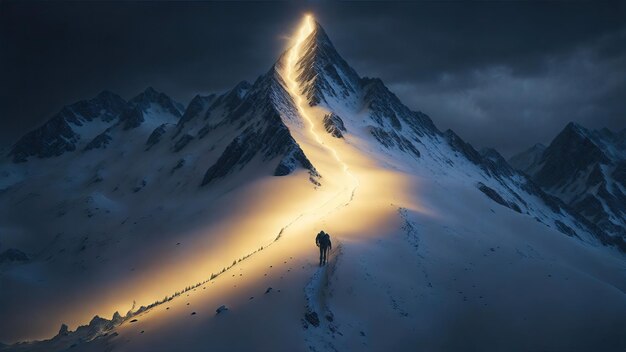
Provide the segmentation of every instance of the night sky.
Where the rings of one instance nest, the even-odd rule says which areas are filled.
[[[194,95],[225,91],[241,80],[252,81],[269,69],[286,45],[286,38],[296,26],[304,12],[311,11],[326,30],[339,52],[361,76],[380,77],[410,108],[428,113],[440,129],[451,128],[476,147],[494,147],[507,156],[539,142],[547,143],[571,120],[593,129],[607,127],[613,130],[626,129],[626,2],[483,2],[473,3],[447,2],[392,3],[372,2],[207,2],[174,2],[16,3],[2,0],[0,4],[0,147],[8,147],[24,133],[48,119],[64,105],[93,96],[106,88],[128,99],[151,86],[186,104]]]

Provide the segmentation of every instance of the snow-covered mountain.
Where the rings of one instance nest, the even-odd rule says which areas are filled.
[[[313,351],[489,349],[621,349],[626,315],[624,257],[601,229],[511,167],[495,150],[477,151],[452,131],[440,132],[427,114],[409,109],[377,78],[360,77],[341,57],[320,25],[307,16],[290,46],[270,69],[253,83],[241,82],[226,93],[195,97],[183,111],[176,102],[151,88],[129,101],[107,92],[68,107],[16,143],[0,167],[0,252],[11,251],[0,267],[0,314],[3,318],[0,340],[10,342],[54,337],[46,341],[0,346],[0,350],[112,350],[147,351],[184,349]],[[334,246],[329,266],[318,267],[314,236],[322,228],[332,235]]]
[[[508,161],[510,165],[516,169],[527,173],[531,171],[530,168],[538,163],[542,156],[546,148],[547,147],[539,142],[530,148],[524,151],[512,156]]]
[[[626,130],[614,133],[607,129],[597,130],[589,130],[575,123],[569,123],[554,139],[546,149],[534,147],[510,159],[510,164],[530,175],[536,183],[549,193],[558,197],[579,213],[611,236],[611,240],[626,248],[626,177]]]

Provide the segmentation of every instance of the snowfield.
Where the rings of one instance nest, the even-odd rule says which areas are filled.
[[[28,260],[0,261],[0,338],[2,351],[405,351],[526,351],[530,350],[617,351],[626,350],[626,255],[607,241],[604,232],[556,198],[545,193],[523,174],[513,170],[496,151],[478,152],[451,131],[440,132],[426,114],[410,111],[378,79],[362,78],[340,57],[321,26],[306,16],[291,45],[272,68],[253,83],[241,83],[225,94],[194,98],[184,112],[164,94],[151,90],[128,102],[114,98],[115,104],[92,102],[107,107],[90,120],[110,138],[87,151],[84,146],[100,134],[85,126],[60,131],[73,139],[58,140],[62,120],[37,135],[51,142],[45,148],[29,144],[29,137],[18,143],[0,166],[0,253],[11,247],[28,255]],[[328,265],[319,267],[315,236],[321,230],[330,233],[333,245]]]

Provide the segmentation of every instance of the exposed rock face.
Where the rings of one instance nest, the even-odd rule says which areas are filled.
[[[225,124],[236,124],[242,127],[240,134],[230,142],[216,162],[207,170],[201,183],[203,186],[234,171],[242,168],[257,156],[263,161],[269,161],[280,157],[279,163],[274,172],[274,176],[284,176],[289,174],[298,167],[308,169],[312,179],[319,176],[312,164],[306,157],[284,123],[277,107],[289,95],[281,86],[274,68],[269,73],[259,78],[251,88],[243,83],[223,98],[219,97],[216,101],[223,101],[229,104],[235,99],[240,99],[238,105],[220,121],[215,121],[216,125],[212,125],[213,129]]]
[[[386,130],[382,128],[378,127],[371,127],[370,132],[382,145],[388,148],[396,148],[404,152],[412,153],[416,157],[420,156],[419,150],[415,147],[413,143],[405,137],[397,133],[392,130]]]
[[[108,145],[111,140],[111,137],[108,130],[105,130],[105,131],[97,136],[90,142],[85,146],[84,150],[86,151],[94,149],[104,148]]]
[[[312,177],[319,177],[315,169],[311,163],[306,157],[301,149],[294,144],[289,143],[290,145],[287,149],[285,155],[276,168],[274,172],[274,176],[285,176],[291,173],[297,168],[301,166],[302,167],[309,170]]]
[[[183,129],[186,123],[200,116],[204,111],[205,113],[210,104],[216,100],[216,94],[212,94],[208,96],[203,96],[197,95],[192,99],[187,108],[180,119],[177,124],[177,135]]]
[[[224,305],[222,305],[216,309],[216,313],[219,314],[224,313],[224,312],[228,311],[228,307]]]
[[[81,126],[82,123],[98,119],[105,121],[114,121],[120,113],[127,105],[126,101],[119,96],[109,91],[103,91],[94,98],[93,99],[80,101],[74,104],[69,107],[74,114],[74,120],[68,120],[71,122]]]
[[[182,150],[188,143],[194,139],[193,135],[185,134],[179,138],[176,142],[173,148],[173,152],[178,152]]]
[[[66,324],[62,324],[59,330],[58,335],[59,336],[67,336],[69,332],[68,330],[68,326]]]
[[[143,111],[138,107],[134,106],[126,109],[120,116],[120,120],[123,124],[123,130],[127,130],[139,127],[144,121]]]
[[[296,65],[299,73],[297,79],[301,85],[303,93],[311,106],[317,105],[330,99],[343,99],[356,94],[359,87],[359,78],[356,73],[337,52],[330,40],[321,26],[315,22],[315,29],[304,42],[302,48],[303,55]]]
[[[531,168],[539,163],[540,160],[543,156],[546,146],[540,143],[539,143],[525,151],[515,155],[511,157],[508,161],[510,165],[516,169],[524,172],[528,174],[532,174],[533,172]]]
[[[416,112],[412,111],[402,104],[398,98],[391,92],[387,88],[380,79],[364,78],[360,80],[364,96],[363,100],[366,108],[370,111],[369,117],[375,125],[370,128],[370,132],[385,148],[395,148],[419,158],[420,154],[417,145],[422,144],[421,139],[435,136],[440,134],[428,116],[420,112]]]
[[[478,165],[482,164],[482,156],[468,143],[464,141],[455,133],[451,130],[446,130],[445,135],[444,133],[446,139],[453,150],[462,154],[469,160]]]
[[[320,323],[320,321],[317,313],[315,312],[309,312],[305,313],[305,320],[310,324],[315,327],[319,327]]]
[[[116,311],[113,315],[111,320],[113,324],[119,324],[123,322],[123,318],[120,314],[120,313]]]
[[[580,127],[574,124],[570,123],[554,140],[544,152],[543,159],[545,165],[532,176],[538,183],[544,187],[552,188],[566,182],[570,176],[585,170],[591,165],[600,164],[598,163],[607,164],[609,160],[600,147],[593,142]]]
[[[54,117],[39,128],[28,133],[21,138],[14,146],[10,153],[14,162],[25,162],[29,156],[35,156],[42,158],[60,155],[67,151],[72,151],[76,149],[76,144],[81,137],[74,132],[67,121],[67,118],[73,113],[68,109],[64,108],[61,112]]]
[[[515,171],[507,162],[495,149],[489,148],[484,148],[480,153],[482,158],[481,163],[484,169],[491,173],[493,176],[497,175],[510,177],[515,175],[517,173]]]
[[[179,159],[175,166],[171,169],[171,173],[173,173],[177,170],[181,168],[185,165],[186,162],[185,159]]]
[[[175,116],[179,117],[183,116],[177,105],[171,98],[163,93],[157,92],[154,88],[150,87],[143,92],[131,100],[130,103],[136,107],[141,111],[147,111],[153,104],[160,107],[165,111]]]
[[[497,203],[513,210],[521,214],[521,210],[518,205],[513,202],[506,201],[498,192],[491,188],[480,182],[477,185],[478,189],[490,198]]]
[[[166,130],[166,124],[161,124],[159,127],[155,128],[155,129],[150,135],[146,142],[147,148],[146,146],[146,150],[148,150],[153,146],[160,142],[162,136],[165,134]]]
[[[246,129],[236,138],[230,143],[215,164],[208,169],[202,181],[203,186],[218,178],[224,177],[235,169],[240,168],[251,161],[259,152],[263,161],[267,161],[279,156],[285,156],[275,170],[274,175],[279,176],[283,176],[292,172],[296,166],[301,166],[307,169],[313,174],[317,174],[313,166],[306,157],[276,113],[269,112],[264,118],[268,122],[264,128],[260,131],[250,127]]]
[[[361,79],[361,85],[364,92],[364,100],[365,106],[371,111],[370,118],[381,128],[393,129],[399,132],[406,127],[418,138],[426,135],[431,136],[438,134],[439,132],[429,117],[424,113],[412,111],[403,104],[384,84],[379,78],[365,78]]]
[[[325,128],[325,130],[329,133],[334,137],[339,138],[343,138],[342,132],[347,132],[344,124],[342,119],[337,115],[333,113],[324,116],[323,120],[323,124]]]
[[[626,166],[626,130],[615,133],[608,130],[592,131],[574,123],[570,123],[564,129],[538,157],[524,169],[546,192],[558,197],[590,221],[611,235],[626,239]],[[520,155],[533,154],[534,147]]]
[[[249,91],[251,90],[252,86],[249,82],[245,81],[241,81],[232,89],[227,93],[217,98],[211,106],[214,108],[218,106],[223,105],[227,110],[232,110],[238,107],[243,101]]]

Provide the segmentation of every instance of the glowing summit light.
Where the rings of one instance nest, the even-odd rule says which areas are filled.
[[[307,122],[309,127],[309,131],[313,136],[316,142],[326,149],[331,152],[334,158],[341,166],[344,173],[350,178],[349,182],[352,186],[351,199],[355,191],[359,184],[357,177],[352,174],[348,166],[342,159],[336,149],[333,148],[324,142],[323,138],[316,132],[315,124],[312,119],[310,109],[300,87],[298,80],[298,70],[297,65],[301,56],[302,47],[305,41],[315,30],[315,23],[312,14],[306,14],[293,40],[292,46],[289,50],[286,60],[284,77],[288,91],[294,100],[299,113]],[[347,183],[345,187],[350,187]]]

